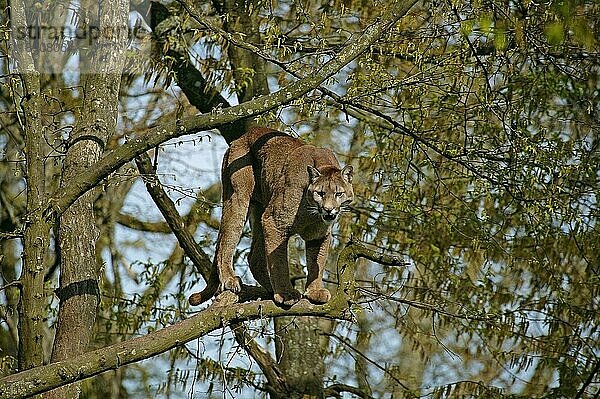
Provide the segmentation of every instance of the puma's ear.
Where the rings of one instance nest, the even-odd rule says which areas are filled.
[[[341,174],[343,178],[343,179],[350,183],[352,182],[353,172],[353,168],[351,165],[347,165],[341,170]]]
[[[308,165],[307,168],[309,176],[309,182],[311,183],[315,181],[321,174],[315,167]]]

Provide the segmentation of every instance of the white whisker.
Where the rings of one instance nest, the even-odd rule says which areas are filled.
[[[320,214],[318,207],[314,206],[309,206],[311,207],[307,207],[306,211],[307,209],[308,214],[312,215],[316,215]]]

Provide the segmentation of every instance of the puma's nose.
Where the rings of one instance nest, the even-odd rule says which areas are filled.
[[[335,219],[337,215],[337,210],[334,208],[330,208],[324,207],[323,210],[323,219],[328,220],[330,221]]]

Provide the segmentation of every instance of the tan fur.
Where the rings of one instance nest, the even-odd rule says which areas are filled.
[[[321,284],[331,238],[331,227],[344,206],[353,200],[351,165],[341,169],[332,151],[306,144],[281,132],[262,128],[253,128],[231,144],[223,159],[222,173],[223,195],[223,207],[220,232],[218,236],[212,274],[205,290],[190,297],[190,304],[196,305],[212,297],[218,289],[239,292],[241,288],[240,281],[234,272],[233,259],[235,249],[240,239],[246,219],[250,219],[252,231],[252,241],[249,259],[250,269],[257,282],[271,292],[275,301],[288,306],[298,301],[302,296],[290,283],[287,248],[289,238],[298,233],[305,241],[308,273],[304,295],[314,303],[326,303],[330,298],[330,292]]]

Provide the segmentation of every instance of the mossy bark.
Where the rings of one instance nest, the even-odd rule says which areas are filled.
[[[51,224],[41,215],[46,199],[44,156],[43,149],[44,139],[40,116],[40,75],[35,66],[31,53],[22,47],[15,51],[16,57],[16,67],[20,81],[11,80],[13,91],[22,95],[19,106],[21,114],[21,127],[25,141],[27,197],[27,217],[24,224],[23,255],[23,266],[20,278],[21,290],[19,305],[19,369],[27,369],[41,365],[44,360],[44,331],[46,324],[46,294],[44,290],[45,261]],[[23,2],[17,0],[11,3],[11,17],[15,26],[27,26]]]

